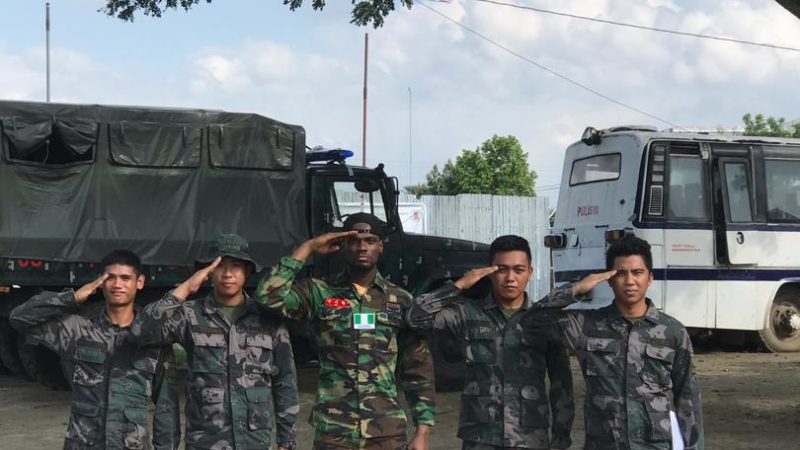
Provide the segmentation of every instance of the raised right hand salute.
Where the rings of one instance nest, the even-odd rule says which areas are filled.
[[[101,288],[104,282],[108,279],[109,275],[108,273],[104,273],[93,281],[84,285],[76,291],[75,291],[74,295],[76,302],[80,304],[84,302],[93,295],[94,295],[97,290]]]
[[[341,232],[333,232],[324,234],[306,241],[294,250],[291,256],[294,260],[305,261],[314,253],[322,255],[326,255],[334,253],[341,249],[341,242],[349,237],[357,235],[359,232],[354,230]]]
[[[173,297],[180,301],[185,301],[190,296],[196,293],[205,282],[209,279],[211,275],[223,259],[220,257],[215,258],[211,264],[197,271],[189,278],[172,291]]]

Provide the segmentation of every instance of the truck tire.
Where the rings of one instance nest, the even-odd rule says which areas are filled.
[[[442,392],[457,391],[463,388],[466,367],[465,362],[465,351],[463,342],[458,339],[449,332],[441,331],[436,331],[431,335],[430,340],[434,363],[435,386],[437,391]]]
[[[14,375],[28,377],[18,355],[17,344],[17,333],[11,326],[8,320],[4,318],[0,318],[0,360],[7,370]]]
[[[24,339],[18,339],[17,344],[18,352],[21,363],[29,377],[33,380],[45,386],[55,390],[69,390],[69,386],[64,376],[58,355],[54,352],[40,345],[30,345],[26,343]]]
[[[770,309],[766,327],[759,332],[762,343],[771,352],[795,352],[800,351],[800,289],[796,288],[781,289],[774,299]]]

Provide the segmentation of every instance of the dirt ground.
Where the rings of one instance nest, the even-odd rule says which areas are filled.
[[[706,448],[731,450],[740,449],[778,450],[800,448],[800,393],[797,388],[800,383],[800,354],[785,354],[706,352],[698,351],[695,357],[697,372],[702,391],[705,422]],[[68,414],[69,393],[53,391],[28,381],[6,375],[0,375],[0,449],[56,449],[61,447]],[[438,397],[438,424],[432,436],[431,445],[432,450],[460,449],[460,443],[455,437],[457,426],[459,393],[440,393]],[[314,398],[315,369],[303,367],[300,371],[301,407],[301,419],[298,424],[300,449],[310,449],[312,433],[306,419]],[[581,448],[583,440],[582,412],[583,384],[574,359],[573,368],[576,382],[578,411],[572,435],[574,441],[573,448]]]

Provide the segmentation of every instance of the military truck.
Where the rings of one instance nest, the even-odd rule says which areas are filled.
[[[488,249],[486,244],[405,233],[397,210],[398,181],[385,173],[382,163],[374,168],[347,165],[348,151],[307,151],[304,128],[257,115],[221,111],[0,101],[0,360],[7,370],[28,376],[53,387],[65,386],[55,354],[16,335],[6,320],[12,308],[39,291],[79,287],[99,275],[98,261],[111,249],[128,248],[142,257],[147,286],[136,301],[151,302],[194,272],[193,261],[206,254],[209,244],[220,232],[237,233],[249,239],[253,257],[268,268],[309,237],[340,229],[346,216],[339,203],[358,201],[362,210],[374,214],[389,223],[380,269],[386,278],[416,293],[425,292],[482,264]],[[437,369],[440,381],[460,378],[460,351],[441,339]],[[342,269],[342,255],[311,259],[303,274],[322,278]],[[299,357],[313,358],[312,350],[295,350]],[[249,286],[254,287],[261,275],[250,277]],[[295,338],[302,339],[303,332],[294,326]]]

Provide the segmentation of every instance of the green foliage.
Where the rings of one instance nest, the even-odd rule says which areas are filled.
[[[499,136],[495,135],[473,150],[464,149],[454,163],[448,160],[441,172],[436,164],[426,176],[426,183],[405,187],[408,192],[418,196],[426,194],[433,195],[454,195],[466,193],[525,196],[535,196],[535,184],[537,176],[535,171],[530,170],[527,161],[528,154],[523,150],[517,138],[513,136]]]
[[[161,17],[162,13],[168,9],[176,9],[180,7],[187,11],[197,4],[202,2],[211,3],[212,0],[106,0],[106,4],[100,11],[110,16],[119,18],[124,21],[133,21],[136,13],[140,12],[145,15],[155,17]],[[409,9],[413,6],[413,0],[350,0],[353,6],[351,23],[361,26],[372,24],[375,29],[380,28],[384,23],[384,18],[394,10],[396,5],[403,6]],[[283,5],[288,5],[290,10],[294,11],[303,5],[304,0],[283,0]],[[311,0],[311,5],[314,10],[322,10],[326,5],[326,0]]]
[[[771,116],[765,118],[764,114],[757,114],[753,117],[747,112],[742,119],[745,125],[744,135],[753,136],[784,137],[789,137],[800,138],[800,122],[796,122],[788,125],[783,117],[777,118]]]

